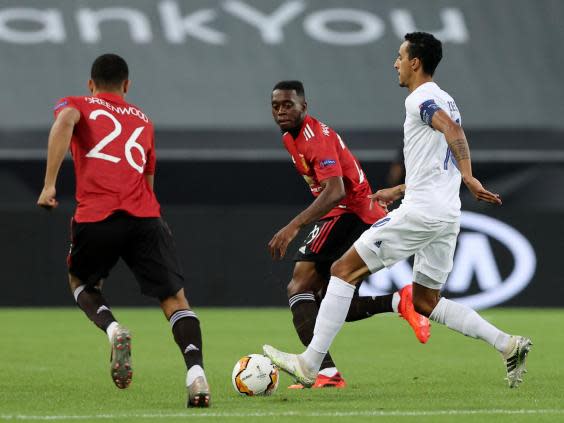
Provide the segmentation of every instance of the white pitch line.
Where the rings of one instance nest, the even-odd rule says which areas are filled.
[[[453,415],[520,415],[553,414],[559,415],[564,414],[564,409],[477,409],[461,410],[453,409],[451,410],[409,411],[396,410],[384,411],[374,410],[343,412],[256,412],[242,413],[216,412],[186,413],[151,414],[147,413],[112,414],[77,415],[58,415],[44,416],[22,415],[0,415],[0,420],[35,420],[39,421],[62,420],[113,419],[126,418],[159,419],[182,417],[201,418],[218,417],[329,417],[359,417],[363,416],[386,417],[394,417],[392,416],[404,417],[408,416],[415,417]]]

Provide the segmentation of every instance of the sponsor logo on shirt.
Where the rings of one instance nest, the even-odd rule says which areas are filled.
[[[55,111],[64,106],[68,104],[68,100],[67,102],[66,100],[62,102],[57,104],[54,108],[54,112]]]
[[[325,159],[320,161],[320,168],[323,168],[335,165],[336,163],[336,161],[332,159]]]

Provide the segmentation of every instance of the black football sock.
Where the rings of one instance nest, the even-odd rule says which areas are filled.
[[[347,315],[345,320],[348,322],[356,321],[368,318],[376,314],[388,312],[393,312],[392,305],[392,300],[393,294],[391,294],[380,296],[358,296],[355,292],[355,295],[352,299],[348,314]]]
[[[105,332],[109,325],[116,320],[112,313],[106,300],[99,289],[95,287],[86,285],[81,285],[73,293],[76,301],[78,305],[92,322],[98,327]]]
[[[293,315],[293,322],[297,333],[303,345],[307,347],[311,341],[313,336],[316,318],[319,310],[319,307],[313,294],[311,293],[298,293],[289,298],[289,303],[291,311]],[[328,351],[321,365],[320,370],[333,367],[336,367]]]
[[[195,365],[200,365],[203,369],[202,339],[200,327],[200,323],[196,315],[192,310],[182,309],[174,312],[169,319],[171,325],[174,338],[182,353],[188,370]]]

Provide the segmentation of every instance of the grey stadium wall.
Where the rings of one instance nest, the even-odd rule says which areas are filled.
[[[141,106],[157,127],[158,168],[155,186],[166,217],[173,229],[186,275],[186,287],[194,306],[269,306],[286,304],[285,287],[291,275],[292,261],[271,262],[265,247],[272,234],[311,201],[307,188],[294,171],[270,117],[269,94],[274,83],[282,79],[302,79],[305,84],[310,112],[338,131],[361,160],[373,187],[383,186],[390,161],[396,158],[401,145],[405,90],[397,86],[397,77],[392,65],[404,33],[416,30],[431,31],[444,41],[444,56],[435,80],[457,100],[472,149],[475,171],[492,190],[502,193],[504,206],[496,209],[472,201],[462,189],[464,215],[454,269],[444,294],[479,308],[495,306],[564,306],[564,291],[557,267],[564,242],[564,187],[564,85],[559,82],[564,51],[554,47],[554,40],[564,40],[564,3],[556,0],[437,1],[395,0],[256,0],[190,1],[168,0],[26,0],[4,0],[0,5],[0,49],[2,74],[0,104],[0,231],[3,241],[0,248],[4,287],[0,306],[72,305],[72,298],[66,286],[65,254],[68,249],[68,223],[74,209],[71,161],[65,161],[59,183],[61,207],[50,214],[34,206],[43,178],[46,141],[54,104],[62,96],[87,94],[85,87],[92,59],[108,50],[123,55],[130,65],[133,84],[128,100]],[[148,305],[154,302],[141,296],[128,270],[120,263],[105,285],[113,305]],[[410,281],[409,260],[364,282],[360,293],[370,295],[388,291]]]

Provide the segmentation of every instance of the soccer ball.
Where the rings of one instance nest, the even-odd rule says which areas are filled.
[[[279,372],[277,367],[273,364],[269,358],[259,354],[251,354],[241,358],[235,365],[232,375],[232,381],[234,388],[239,394],[248,396],[265,395],[271,395],[277,390],[279,379]]]

